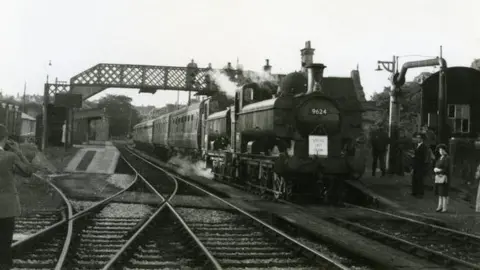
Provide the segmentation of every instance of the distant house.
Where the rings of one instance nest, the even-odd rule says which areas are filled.
[[[36,118],[38,115],[42,114],[42,107],[40,104],[31,102],[33,103],[29,103],[25,104],[25,108],[24,112],[28,115],[34,118]]]
[[[30,139],[35,139],[36,122],[35,118],[25,113],[22,113],[21,129],[20,134],[20,139],[23,141]]]

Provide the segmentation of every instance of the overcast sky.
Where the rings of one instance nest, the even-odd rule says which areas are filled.
[[[469,66],[474,58],[480,58],[480,0],[405,0],[401,1],[379,0],[311,0],[288,1],[284,0],[193,0],[189,1],[173,0],[84,0],[78,1],[22,0],[0,1],[0,88],[5,93],[11,94],[22,93],[25,80],[28,93],[42,93],[47,71],[51,78],[67,81],[73,76],[99,63],[118,63],[184,66],[193,58],[201,68],[211,62],[214,68],[221,68],[228,62],[236,63],[237,56],[246,69],[261,70],[266,58],[270,59],[274,73],[286,73],[300,69],[300,50],[309,39],[316,50],[314,60],[326,64],[325,76],[349,76],[351,70],[358,65],[367,98],[388,84],[389,72],[374,72],[377,60],[391,60],[393,55],[421,55],[400,58],[400,63],[439,55],[439,46],[443,44],[443,55],[449,66]],[[132,97],[136,105],[153,105],[160,106],[167,102],[175,102],[177,93],[170,91],[139,95],[136,89],[110,89],[92,98],[97,98],[108,93],[126,94]],[[432,71],[432,68],[411,70],[408,75],[407,80],[422,71]],[[47,69],[48,60],[52,60],[52,67]]]

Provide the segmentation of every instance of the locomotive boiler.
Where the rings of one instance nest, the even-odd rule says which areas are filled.
[[[345,100],[328,92],[342,91],[343,97],[347,96],[342,89],[331,89],[332,83],[323,84],[323,71],[325,66],[321,64],[313,64],[307,67],[308,77],[303,73],[292,73],[286,76],[276,97],[268,96],[268,90],[262,89],[260,85],[254,83],[245,85],[238,91],[234,106],[220,113],[207,117],[207,126],[212,126],[221,121],[223,126],[230,126],[231,134],[225,129],[219,129],[223,132],[222,141],[212,140],[207,149],[207,165],[212,168],[216,178],[238,182],[262,193],[270,192],[277,198],[290,199],[293,194],[314,191],[315,195],[325,198],[338,182],[361,175],[362,168],[355,165],[361,157],[355,154],[356,140],[361,134],[361,107],[352,108],[352,103],[345,107]],[[354,90],[352,86],[343,90]],[[224,117],[219,121],[220,114]]]

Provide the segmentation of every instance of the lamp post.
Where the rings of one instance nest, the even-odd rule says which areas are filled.
[[[49,89],[49,72],[48,67],[52,66],[51,60],[49,60],[49,63],[47,69],[46,82],[44,86],[44,93],[43,112],[42,123],[43,127],[42,131],[42,135],[41,148],[43,152],[47,146],[47,130],[48,120],[47,122],[48,114],[47,109],[49,101],[49,94],[50,96]]]
[[[49,83],[49,67],[53,66],[52,65],[51,60],[49,60],[48,66],[46,72],[47,73],[46,76],[46,83]]]
[[[387,147],[386,164],[386,170],[390,173],[392,170],[392,163],[391,165],[393,155],[392,142],[396,142],[398,135],[398,124],[396,120],[398,119],[399,111],[398,97],[399,93],[395,90],[397,89],[393,83],[393,79],[398,69],[398,56],[393,56],[391,61],[377,61],[377,67],[376,71],[382,71],[381,65],[383,69],[391,73],[391,82],[389,112],[389,121],[388,134],[390,139],[390,143]]]

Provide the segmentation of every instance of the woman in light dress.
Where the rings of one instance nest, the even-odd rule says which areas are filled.
[[[434,170],[435,178],[435,193],[438,197],[438,206],[436,210],[438,212],[447,212],[448,203],[448,199],[450,175],[450,159],[447,152],[447,147],[443,144],[439,144],[436,148],[440,155],[435,164]]]

